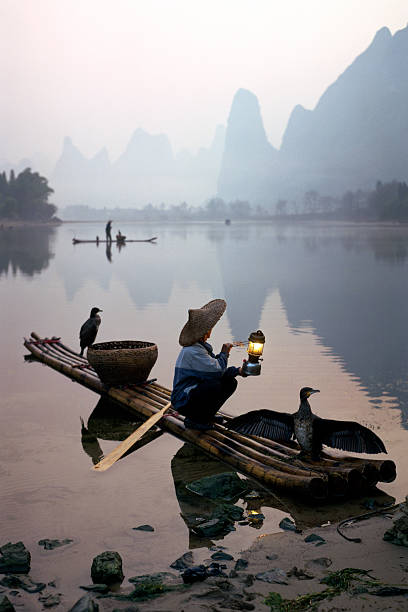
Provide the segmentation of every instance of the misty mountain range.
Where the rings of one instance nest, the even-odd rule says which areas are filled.
[[[269,143],[263,124],[259,102],[255,94],[240,88],[233,99],[226,129],[218,125],[211,146],[193,155],[186,151],[174,155],[167,135],[151,135],[139,128],[134,132],[126,149],[116,162],[111,162],[105,148],[91,159],[84,157],[69,138],[65,139],[61,156],[48,180],[55,191],[52,201],[61,206],[82,204],[111,207],[140,207],[149,204],[178,204],[184,200],[191,205],[201,204],[215,194],[227,200],[244,199],[253,205],[274,206],[278,199],[301,200],[305,192],[314,190],[323,195],[339,196],[349,189],[372,189],[377,181],[408,181],[408,26],[392,35],[387,27],[379,30],[370,45],[326,90],[312,111],[297,105],[291,113],[279,151]]]

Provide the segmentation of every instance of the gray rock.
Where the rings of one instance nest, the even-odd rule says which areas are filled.
[[[105,584],[93,584],[91,585],[81,585],[80,588],[87,591],[101,593],[105,593],[109,590],[109,586]]]
[[[31,556],[29,551],[24,546],[23,542],[20,541],[14,544],[8,543],[0,548],[0,573],[27,574],[29,573],[30,569]]]
[[[118,552],[112,551],[105,551],[94,558],[92,563],[91,572],[92,581],[96,584],[105,584],[109,585],[113,584],[122,583],[124,579],[124,576],[122,568],[122,560]]]
[[[11,603],[7,596],[0,596],[0,612],[16,612],[14,607]]]
[[[134,527],[131,529],[136,530],[137,530],[149,532],[154,532],[154,528],[150,525],[146,524],[147,525],[141,525],[137,527]]]
[[[247,568],[248,566],[248,561],[242,558],[241,558],[236,561],[235,568],[233,568],[237,571],[240,571]]]
[[[191,551],[189,551],[185,553],[180,557],[170,564],[170,567],[181,571],[186,569],[187,568],[192,566],[194,562],[193,559],[193,555]]]
[[[280,521],[279,526],[281,529],[286,530],[292,531],[297,533],[301,533],[301,531],[297,529],[295,524],[292,520],[287,517],[286,517]]]
[[[321,558],[312,559],[308,564],[308,565],[313,564],[321,566],[326,568],[332,565],[332,560],[326,557],[319,557]]]
[[[316,534],[313,533],[309,535],[303,540],[307,543],[314,542],[315,544],[315,546],[321,545],[326,543],[326,540],[320,536]]]
[[[233,556],[229,554],[222,551],[217,551],[211,555],[211,559],[215,560],[216,561],[220,561],[224,560],[227,561],[234,560]]]
[[[393,526],[384,533],[383,539],[397,545],[408,547],[408,516],[404,513],[403,515],[394,521]]]
[[[295,565],[287,574],[288,577],[294,576],[300,580],[309,580],[314,579],[314,575],[309,574],[305,573],[303,569],[298,569]]]
[[[0,582],[0,584],[9,588],[20,588],[29,593],[35,593],[43,590],[46,586],[46,584],[41,582],[34,582],[29,576],[25,575],[17,575],[9,574],[3,578]]]
[[[228,501],[239,498],[247,489],[246,485],[235,472],[224,472],[226,473],[217,474],[212,476],[208,476],[192,482],[186,485],[187,489],[199,495],[213,499],[224,499]]]
[[[58,547],[60,547],[71,543],[74,541],[71,539],[66,539],[62,540],[54,539],[43,539],[38,542],[38,545],[43,546],[45,550],[52,550]]]
[[[99,612],[99,606],[93,599],[89,594],[86,594],[77,601],[72,608],[69,609],[68,612]]]
[[[270,583],[274,583],[288,585],[287,578],[287,574],[284,570],[277,568],[272,569],[272,570],[256,574],[256,579],[259,580]]]
[[[46,594],[48,595],[41,596],[40,595],[39,600],[42,604],[44,608],[50,608],[59,605],[61,602],[61,594]]]
[[[196,534],[201,537],[206,537],[210,538],[212,537],[216,537],[224,533],[225,529],[229,527],[229,522],[222,520],[218,518],[214,518],[192,527],[192,531]]]
[[[142,585],[146,585],[148,583],[157,585],[161,584],[165,586],[170,586],[183,583],[181,579],[178,575],[168,572],[159,572],[151,574],[135,576],[128,579],[128,581],[136,586]]]

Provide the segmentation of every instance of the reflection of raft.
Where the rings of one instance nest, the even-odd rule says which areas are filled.
[[[156,241],[158,237],[154,237],[147,239],[127,239],[126,236],[122,236],[121,240],[117,238],[111,241],[99,239],[99,240],[94,239],[92,240],[86,240],[73,238],[72,240],[73,244],[86,243],[116,243],[116,242],[121,244],[126,243],[143,242],[147,242],[151,243]]]
[[[296,457],[299,448],[295,442],[283,444],[249,436],[243,436],[218,425],[212,430],[204,433],[184,428],[184,418],[174,411],[169,411],[160,422],[161,428],[192,444],[259,481],[267,487],[322,500],[332,496],[343,497],[349,494],[361,494],[367,489],[375,486],[378,481],[391,482],[396,478],[395,463],[390,460],[379,460],[363,459],[346,456],[338,457],[326,454],[317,462],[300,461]],[[54,369],[101,395],[106,395],[118,402],[133,414],[149,417],[162,408],[170,399],[170,390],[156,383],[136,385],[130,385],[125,388],[104,386],[85,358],[81,358],[76,352],[61,343],[58,338],[42,339],[32,332],[32,338],[23,343],[34,356]]]

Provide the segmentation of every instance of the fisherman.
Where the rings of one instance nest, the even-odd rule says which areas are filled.
[[[197,309],[189,309],[187,322],[180,333],[179,342],[182,347],[176,362],[171,400],[173,406],[178,412],[186,417],[184,423],[185,427],[204,431],[212,428],[212,422],[222,423],[224,418],[214,416],[228,398],[233,394],[237,386],[236,375],[244,376],[242,367],[227,366],[230,351],[233,345],[229,343],[224,343],[219,354],[214,356],[212,347],[207,341],[210,337],[213,328],[226,309],[226,302],[221,299],[215,299]]]
[[[112,220],[108,220],[108,221],[105,228],[106,238],[107,242],[112,242],[111,232]]]

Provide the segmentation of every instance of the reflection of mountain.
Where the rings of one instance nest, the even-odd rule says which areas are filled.
[[[7,275],[10,269],[14,276],[19,271],[25,275],[30,276],[40,273],[49,266],[49,261],[55,256],[51,251],[51,242],[55,235],[55,228],[45,228],[23,227],[25,228],[0,229],[0,276],[3,274]]]
[[[266,296],[275,288],[279,290],[289,323],[292,328],[300,328],[306,324],[313,328],[324,346],[328,347],[342,359],[345,369],[359,377],[371,396],[375,397],[385,392],[398,398],[406,422],[408,418],[408,334],[405,305],[408,299],[406,256],[408,249],[408,237],[406,233],[351,229],[345,234],[344,230],[326,229],[322,231],[294,226],[271,236],[271,228],[249,228],[246,242],[238,248],[232,239],[218,243],[218,251],[233,337],[241,339],[251,319],[253,329],[259,323]]]
[[[112,266],[105,256],[105,249],[92,244],[75,245],[72,258],[60,259],[57,263],[58,271],[62,275],[68,298],[72,300],[77,292],[89,281],[97,282],[107,292],[115,275],[126,288],[134,305],[140,309],[152,304],[167,304],[175,282],[185,287],[198,281],[203,290],[212,289],[214,296],[223,296],[223,289],[220,285],[218,277],[214,272],[214,268],[217,264],[213,254],[208,252],[208,242],[201,229],[197,232],[191,227],[188,232],[189,237],[194,233],[195,249],[189,249],[185,227],[180,233],[177,229],[161,230],[158,244],[130,244],[119,254],[115,244],[112,249]],[[134,235],[135,229],[124,226],[120,228],[129,236]],[[88,235],[96,235],[92,225]],[[86,266],[81,263],[86,255]],[[78,266],[81,266],[81,274],[78,273]],[[206,265],[202,265],[205,258]]]

